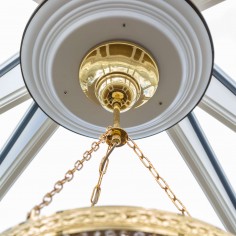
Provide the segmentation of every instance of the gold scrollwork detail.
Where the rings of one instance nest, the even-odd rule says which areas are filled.
[[[77,209],[62,211],[46,217],[42,217],[35,221],[29,220],[1,234],[1,236],[53,236],[70,236],[82,234],[90,232],[88,235],[96,235],[90,233],[93,232],[112,230],[117,230],[129,232],[143,232],[147,235],[172,236],[176,235],[189,236],[203,235],[212,236],[228,236],[232,234],[223,231],[215,227],[190,217],[161,211],[136,207],[110,206],[106,206],[102,207],[94,207]]]

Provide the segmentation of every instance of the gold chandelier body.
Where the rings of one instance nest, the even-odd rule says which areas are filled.
[[[198,235],[205,236],[227,236],[232,235],[217,228],[193,218],[161,211],[135,207],[117,206],[111,206],[107,207],[93,207],[69,210],[59,212],[47,217],[43,217],[35,221],[29,220],[23,224],[17,226],[2,234],[1,236],[83,236],[161,236],[194,236]]]

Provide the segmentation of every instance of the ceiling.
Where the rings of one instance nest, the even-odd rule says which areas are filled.
[[[189,210],[193,216],[218,226],[236,234],[236,200],[234,190],[236,186],[236,178],[234,169],[236,153],[234,149],[236,125],[236,82],[231,77],[236,78],[234,66],[227,67],[230,63],[230,57],[234,57],[236,51],[231,44],[230,37],[236,33],[225,25],[221,31],[213,23],[217,20],[222,23],[227,22],[227,15],[230,16],[229,22],[236,22],[235,18],[230,15],[230,8],[233,13],[236,8],[233,0],[222,1],[216,0],[194,0],[195,4],[202,10],[212,32],[216,55],[216,63],[210,85],[198,107],[179,123],[165,132],[137,141],[143,151],[147,155],[170,185]],[[18,50],[22,31],[30,15],[38,4],[30,0],[12,1],[6,3],[7,14],[0,13],[2,23],[1,27],[6,33],[6,40],[2,43],[4,49],[9,49],[0,60],[0,87],[4,88],[0,93],[0,127],[2,131],[0,161],[0,219],[6,211],[8,216],[1,219],[0,232],[11,225],[23,220],[27,211],[41,200],[42,196],[52,188],[54,182],[63,177],[65,172],[70,169],[74,162],[81,157],[84,151],[88,149],[93,140],[70,132],[59,126],[47,117],[33,101],[25,88],[20,71]],[[110,164],[102,186],[101,205],[140,205],[146,207],[153,207],[176,212],[175,209],[146,171],[127,147],[115,151],[110,160]],[[45,210],[45,215],[64,208],[80,207],[89,205],[90,195],[98,176],[98,165],[106,149],[102,148],[99,152],[76,177],[55,200],[49,208]],[[18,9],[23,1],[25,13]],[[18,23],[21,28],[16,35],[12,33],[18,30]],[[226,44],[222,47],[225,39],[228,44],[228,52]],[[222,32],[226,33],[225,37],[221,37]],[[14,16],[15,20],[10,20]]]

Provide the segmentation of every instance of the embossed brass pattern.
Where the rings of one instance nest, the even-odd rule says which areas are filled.
[[[157,88],[159,80],[159,74],[157,65],[153,57],[143,48],[133,43],[129,42],[115,41],[117,42],[110,42],[104,43],[92,49],[84,58],[79,69],[79,81],[82,89],[86,96],[97,103],[99,103],[107,110],[111,112],[113,111],[113,105],[116,100],[116,96],[117,94],[121,95],[120,104],[120,108],[121,112],[127,111],[132,107],[139,107],[148,101],[154,94]]]
[[[93,207],[63,211],[47,217],[42,217],[36,221],[29,220],[1,234],[1,236],[70,236],[74,236],[83,232],[83,236],[87,236],[89,232],[111,231],[110,232],[118,230],[123,232],[125,231],[146,232],[149,236],[153,234],[169,236],[197,236],[195,235],[204,236],[228,236],[233,235],[210,225],[190,217],[154,210],[135,207],[129,207],[116,206],[112,207]],[[141,236],[140,234],[136,236]]]

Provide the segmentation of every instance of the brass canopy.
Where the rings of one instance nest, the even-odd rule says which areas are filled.
[[[105,109],[112,112],[114,104],[118,102],[120,106],[120,111],[123,112],[128,110],[132,107],[139,107],[148,101],[154,94],[157,88],[159,79],[159,74],[157,65],[151,55],[143,48],[133,43],[129,42],[116,41],[114,42],[110,42],[104,43],[96,47],[89,51],[82,61],[79,70],[79,81],[82,89],[86,96],[97,103],[101,104]]]

